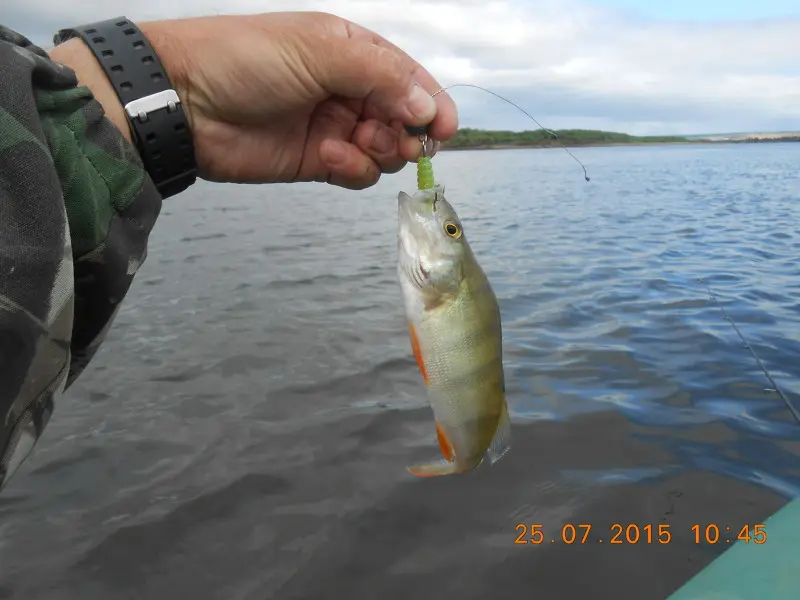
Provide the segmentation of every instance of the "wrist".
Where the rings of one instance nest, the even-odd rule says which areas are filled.
[[[136,25],[149,41],[159,58],[165,71],[183,106],[190,130],[194,132],[194,121],[190,99],[190,94],[186,74],[191,71],[188,66],[188,53],[182,43],[178,40],[182,38],[178,33],[183,29],[185,20],[163,20],[140,23]]]
[[[88,87],[94,97],[102,106],[106,116],[116,127],[128,142],[132,142],[132,135],[127,117],[120,101],[105,73],[88,47],[79,39],[72,39],[56,46],[49,53],[50,58],[55,61],[64,64],[76,74],[79,85]]]
[[[132,141],[132,133],[123,107],[107,76],[86,44],[76,38],[57,45],[49,53],[50,59],[64,64],[77,74],[79,84],[88,87],[98,102],[102,105],[106,115],[128,140]],[[176,27],[180,28],[183,21],[154,21],[136,24],[154,48],[184,107],[191,130],[193,124],[193,117],[188,97],[190,88],[186,85],[187,61],[187,54],[174,35]]]
[[[181,192],[194,183],[198,174],[190,123],[185,105],[180,97],[161,55],[166,55],[168,65],[178,64],[169,50],[170,46],[163,44],[157,49],[143,30],[124,16],[61,30],[53,37],[56,43],[66,40],[76,40],[78,44],[64,45],[54,56],[80,72],[81,82],[91,89],[106,110],[109,118],[138,151],[144,167],[158,190],[165,198]]]

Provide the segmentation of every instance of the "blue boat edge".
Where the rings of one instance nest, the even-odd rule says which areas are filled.
[[[669,597],[668,600],[797,600],[800,594],[800,497],[791,501],[764,521],[766,536],[766,541],[761,544],[750,542],[738,541]]]

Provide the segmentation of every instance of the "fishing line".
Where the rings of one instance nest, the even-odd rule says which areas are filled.
[[[794,406],[790,402],[768,370],[756,353],[752,346],[748,343],[741,331],[719,301],[715,293],[711,290],[709,285],[705,279],[700,278],[698,281],[705,286],[709,296],[721,311],[725,319],[729,321],[743,343],[745,348],[749,350],[770,383],[773,387],[765,389],[765,391],[777,393],[784,402],[797,422],[800,423],[800,414]]]
[[[546,128],[534,117],[527,111],[519,105],[497,93],[483,87],[473,84],[455,84],[441,88],[431,96],[434,97],[455,87],[468,87],[477,89],[485,92],[507,103],[516,108],[530,119],[544,132],[550,134],[569,155],[580,165],[583,170],[585,179],[588,183],[590,180],[587,170],[583,163],[573,154],[569,150],[554,131]]]

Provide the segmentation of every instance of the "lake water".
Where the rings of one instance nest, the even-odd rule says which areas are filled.
[[[433,164],[499,297],[503,319],[507,388],[514,426],[513,450],[496,465],[462,476],[417,480],[403,467],[438,455],[430,409],[411,353],[395,273],[396,193],[416,187],[412,168],[385,179],[373,189],[356,193],[318,185],[248,187],[202,184],[166,202],[145,263],[100,355],[61,401],[40,445],[0,498],[0,597],[24,599],[372,599],[443,598],[509,600],[523,597],[661,600],[723,551],[742,526],[759,523],[800,492],[800,428],[716,304],[710,300],[705,280],[792,403],[800,407],[800,219],[800,144],[576,148],[593,180],[585,183],[580,167],[561,150],[442,152]],[[723,534],[719,544],[697,543],[691,527],[718,524]],[[542,524],[543,544],[515,544],[521,525]],[[616,525],[640,527],[639,543],[610,544]],[[645,525],[669,525],[670,543],[646,543]],[[578,542],[566,544],[571,527],[578,528]]]

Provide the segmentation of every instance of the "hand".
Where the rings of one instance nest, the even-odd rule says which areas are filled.
[[[151,41],[184,104],[191,125],[201,177],[215,181],[260,182],[321,181],[357,190],[375,184],[382,173],[398,172],[409,160],[416,160],[420,152],[419,140],[403,131],[403,125],[430,125],[429,135],[436,140],[448,140],[457,131],[457,113],[453,101],[446,93],[430,98],[441,87],[427,71],[399,49],[376,34],[346,20],[324,13],[270,13],[252,16],[224,16],[144,23],[139,26]]]

